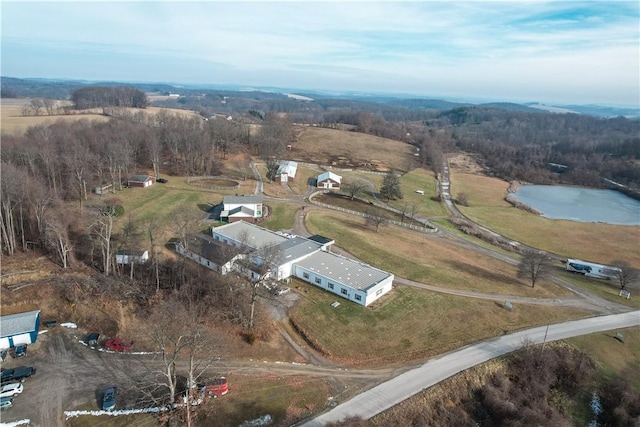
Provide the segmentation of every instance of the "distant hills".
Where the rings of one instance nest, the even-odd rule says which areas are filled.
[[[296,99],[301,102],[312,102],[318,100],[332,100],[341,99],[369,104],[376,103],[413,110],[449,110],[462,107],[480,107],[533,113],[538,112],[548,112],[562,114],[582,114],[600,117],[610,117],[623,116],[629,118],[640,118],[640,107],[630,108],[594,105],[558,105],[544,104],[536,102],[524,103],[500,102],[480,103],[460,102],[407,95],[384,95],[376,94],[302,90],[291,88],[257,87],[248,87],[240,85],[184,84],[160,82],[120,82],[8,77],[1,76],[1,98],[41,98],[68,99],[73,91],[83,86],[114,86],[129,85],[147,93],[162,94],[177,93],[183,96],[196,96],[207,94],[242,97],[256,97],[263,99],[271,97]]]

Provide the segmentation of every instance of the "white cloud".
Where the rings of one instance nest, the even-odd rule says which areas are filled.
[[[146,69],[150,81],[174,73],[174,81],[199,81],[213,74],[231,84],[234,77],[248,79],[239,83],[282,85],[289,82],[306,87],[322,85],[340,85],[391,91],[409,88],[425,93],[435,91],[434,85],[459,91],[490,87],[497,97],[511,95],[516,89],[501,92],[501,86],[521,89],[524,84],[539,91],[583,98],[582,88],[592,87],[592,94],[619,94],[621,102],[635,102],[638,91],[638,4],[631,2],[402,2],[217,2],[155,2],[151,2],[3,3],[2,26],[3,44],[22,43],[32,47],[45,46],[50,50],[103,53],[106,58],[141,56],[167,59],[167,69]],[[36,60],[24,61],[3,52],[3,69],[20,70],[19,64],[37,64]],[[47,70],[21,70],[24,75],[45,75]],[[87,67],[87,78],[100,71]],[[79,68],[82,60],[68,60]],[[562,87],[575,89],[573,95]]]

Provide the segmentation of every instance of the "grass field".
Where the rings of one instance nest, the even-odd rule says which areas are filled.
[[[452,193],[454,197],[460,192],[466,193],[469,199],[470,207],[460,207],[461,211],[471,219],[507,237],[541,249],[567,257],[582,259],[605,264],[617,259],[625,260],[635,266],[640,266],[640,227],[604,224],[585,223],[563,220],[552,220],[517,209],[503,200],[508,184],[502,180],[463,173],[452,173]]]
[[[306,215],[306,226],[311,233],[320,234],[335,239],[336,245],[344,249],[367,263],[405,278],[432,285],[457,289],[513,295],[551,298],[569,294],[567,291],[549,282],[543,282],[534,288],[516,277],[516,267],[499,261],[470,249],[458,246],[398,227],[384,226],[376,233],[374,227],[366,224],[364,219],[337,212],[320,212],[311,210]]]
[[[275,231],[279,230],[292,229],[294,225],[294,220],[295,212],[301,207],[299,206],[281,202],[276,202],[269,200],[266,204],[272,208],[272,212],[270,216],[259,225],[261,226]]]
[[[577,274],[564,271],[559,275],[565,280],[575,284],[586,290],[607,300],[638,309],[640,309],[640,285],[633,285],[627,288],[632,294],[629,300],[619,296],[620,286],[614,281],[604,280],[585,277]]]
[[[290,315],[305,333],[309,334],[324,351],[340,362],[351,365],[379,365],[421,359],[443,353],[480,340],[527,327],[552,323],[583,317],[584,313],[577,310],[536,306],[516,305],[513,311],[508,311],[495,302],[457,297],[421,290],[399,286],[373,307],[366,308],[342,299],[303,282],[297,281],[293,284],[304,297],[292,310]],[[340,306],[333,308],[331,302],[340,301]]]
[[[363,167],[375,170],[387,171],[392,168],[401,171],[409,170],[414,161],[414,148],[409,144],[399,141],[364,134],[317,127],[305,127],[300,129],[300,135],[290,154],[292,159],[310,163],[346,168]],[[377,166],[363,166],[368,164]]]
[[[640,328],[637,327],[604,332],[572,338],[567,340],[573,346],[585,352],[595,359],[604,377],[609,378],[615,374],[620,375],[624,374],[638,392],[640,392],[640,372],[638,368],[640,365]],[[623,334],[624,338],[624,343],[621,342],[614,338],[618,332]]]

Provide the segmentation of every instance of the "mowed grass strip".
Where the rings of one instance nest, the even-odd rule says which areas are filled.
[[[462,212],[473,220],[509,238],[537,248],[571,258],[577,258],[604,264],[617,259],[625,260],[635,266],[640,266],[640,226],[629,226],[547,219],[516,208],[504,201],[508,184],[502,180],[475,175],[459,173],[452,173],[452,193],[454,197],[459,192],[467,193],[470,207],[459,207]]]
[[[290,316],[302,331],[313,338],[319,347],[333,359],[345,364],[359,366],[398,363],[434,356],[481,340],[524,328],[584,317],[585,313],[579,310],[555,307],[515,305],[511,312],[495,302],[452,296],[408,287],[398,286],[371,307],[366,308],[355,304],[308,284],[297,281],[293,284],[304,297],[290,312]],[[330,305],[335,301],[341,302],[337,308]]]
[[[369,264],[402,277],[419,282],[446,288],[510,295],[549,298],[570,295],[567,290],[544,280],[532,288],[528,282],[517,278],[516,266],[500,261],[471,249],[430,237],[424,234],[403,229],[399,227],[381,226],[377,234],[373,225],[367,225],[364,219],[337,212],[313,210],[307,213],[306,222],[307,229],[312,233],[324,235],[336,240],[336,245]]]
[[[229,383],[229,393],[221,398],[207,400],[206,405],[207,418],[203,425],[224,427],[240,425],[245,421],[256,419],[267,414],[271,415],[275,425],[289,425],[309,414],[323,408],[330,393],[329,386],[324,378],[316,378],[275,375],[269,376],[249,376],[231,373],[227,376]]]

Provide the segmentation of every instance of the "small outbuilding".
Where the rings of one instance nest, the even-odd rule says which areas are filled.
[[[155,182],[155,177],[147,175],[134,175],[133,177],[127,180],[127,187],[139,187],[144,188],[153,185]]]
[[[149,255],[148,251],[123,249],[116,252],[116,264],[129,264],[133,263],[138,264],[145,263],[149,259]]]
[[[341,184],[342,177],[332,172],[328,171],[321,174],[317,176],[317,188],[330,189],[339,189]]]
[[[40,310],[31,311],[3,316],[0,317],[0,350],[6,350],[22,344],[30,344],[36,342],[40,325]]]
[[[294,161],[282,160],[278,162],[279,167],[276,176],[276,180],[280,180],[282,182],[287,182],[294,179],[297,171],[298,163]]]

